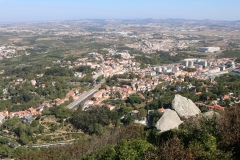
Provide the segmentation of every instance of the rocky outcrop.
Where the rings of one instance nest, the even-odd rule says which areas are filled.
[[[189,99],[178,94],[177,94],[172,102],[172,109],[174,109],[180,117],[187,118],[191,118],[189,117],[195,116],[201,113],[200,109]]]
[[[145,118],[142,120],[135,120],[134,123],[140,124],[146,126],[147,126],[147,119]]]
[[[182,121],[181,121],[177,113],[173,110],[169,109],[165,109],[164,112],[164,113],[160,119],[158,121],[156,125],[156,128],[162,132],[166,131],[171,129],[178,128],[178,126],[182,123],[184,122]]]
[[[213,117],[220,118],[220,114],[216,112],[212,111],[208,111],[210,112],[206,112],[202,114],[202,116],[208,119],[212,119]]]

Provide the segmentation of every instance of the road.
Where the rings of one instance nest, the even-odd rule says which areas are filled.
[[[35,145],[34,145],[30,147],[36,148],[40,148],[44,147],[47,148],[53,146],[59,146],[72,144],[75,142],[73,141],[64,141],[66,142],[52,143],[47,144]]]
[[[81,95],[81,97],[76,100],[68,105],[67,107],[70,109],[75,109],[73,108],[80,106],[78,105],[87,99],[87,98],[93,94],[98,91],[102,84],[105,83],[105,79],[104,78],[101,82],[92,89],[85,93]]]

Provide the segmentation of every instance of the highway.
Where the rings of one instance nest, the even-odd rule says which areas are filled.
[[[80,98],[79,98],[73,102],[68,105],[67,108],[71,109],[75,109],[73,108],[80,106],[78,105],[87,99],[87,98],[93,94],[98,91],[102,84],[105,83],[105,79],[104,78],[101,82],[92,89],[85,93],[80,96]]]

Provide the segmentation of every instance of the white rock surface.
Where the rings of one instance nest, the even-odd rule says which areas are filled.
[[[200,109],[191,101],[193,100],[187,99],[188,98],[182,96],[178,94],[177,94],[172,102],[172,109],[174,109],[180,117],[189,118],[193,116],[195,116],[201,113]]]
[[[160,119],[158,121],[156,125],[156,128],[160,130],[160,132],[163,132],[171,129],[178,128],[178,126],[182,123],[184,122],[182,121],[181,121],[179,117],[175,111],[170,109],[166,109],[165,108],[164,113]]]
[[[145,118],[142,120],[135,120],[134,123],[140,124],[146,126],[147,126],[147,119]]]

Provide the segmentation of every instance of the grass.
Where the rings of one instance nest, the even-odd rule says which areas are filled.
[[[228,50],[224,51],[220,57],[231,58],[236,58],[240,59],[240,51],[238,50]]]

